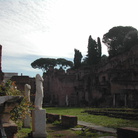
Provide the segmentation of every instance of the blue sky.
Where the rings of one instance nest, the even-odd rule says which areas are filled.
[[[42,71],[38,69],[33,69],[30,65],[33,61],[37,59],[42,57],[57,58],[67,58],[74,59],[74,48],[78,49],[85,57],[87,50],[88,38],[91,34],[93,39],[97,39],[98,36],[102,39],[103,35],[109,31],[112,27],[121,25],[124,26],[132,26],[138,29],[138,24],[137,15],[138,11],[137,4],[137,0],[86,0],[0,0],[0,43],[3,47],[2,56],[2,72],[16,72],[20,74],[27,75],[34,77],[38,73],[42,74]],[[107,48],[102,43],[103,49],[103,54],[107,54]]]

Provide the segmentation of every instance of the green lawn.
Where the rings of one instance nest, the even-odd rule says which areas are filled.
[[[129,120],[117,118],[107,117],[108,116],[95,115],[91,115],[87,113],[82,113],[83,111],[87,109],[88,108],[69,108],[65,107],[67,108],[61,107],[48,107],[47,109],[46,107],[46,112],[49,113],[53,113],[63,115],[73,115],[78,117],[78,120],[83,121],[89,122],[97,125],[101,125],[103,126],[115,128],[122,127],[137,127],[138,129],[138,120]],[[89,107],[88,109],[90,109]],[[93,110],[92,108],[91,110]],[[96,110],[95,108],[94,110]]]

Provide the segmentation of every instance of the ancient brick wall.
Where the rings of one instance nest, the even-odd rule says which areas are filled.
[[[55,70],[51,68],[48,72],[44,74],[44,82],[45,102],[51,104],[61,106],[65,106],[66,104],[66,97],[68,97],[68,101],[70,106],[81,106],[85,105],[98,106],[100,105],[108,107],[109,106],[119,106],[138,107],[138,103],[135,97],[137,97],[138,95],[138,85],[137,87],[138,81],[138,46],[134,46],[128,51],[124,53],[110,59],[104,64],[99,64],[95,66],[91,67],[81,68],[76,70],[74,69],[69,69],[66,73],[62,70]]]

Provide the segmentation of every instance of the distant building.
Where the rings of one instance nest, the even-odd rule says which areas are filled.
[[[31,91],[30,89],[31,93],[34,93],[35,91],[35,78],[31,78],[28,76],[12,76],[11,79],[11,81],[15,81],[15,83],[17,87],[17,89],[21,91],[22,92],[24,91],[24,87],[26,83],[27,84],[31,85]]]
[[[22,76],[13,76],[11,77],[11,81],[14,81],[16,85],[18,90],[20,90],[24,95],[25,88],[25,84],[29,84],[31,87],[30,94],[31,98],[30,96],[32,102],[34,102],[35,92],[36,91],[35,78],[31,78],[28,76],[24,76],[20,75]]]
[[[5,72],[4,73],[4,77],[3,81],[6,82],[6,81],[11,79],[12,76],[18,76],[18,73]]]

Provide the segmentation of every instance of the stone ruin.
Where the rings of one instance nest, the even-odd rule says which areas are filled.
[[[13,138],[14,136],[17,132],[17,125],[10,119],[11,115],[10,113],[12,109],[13,109],[18,105],[20,104],[23,98],[22,96],[0,96],[0,138],[2,137],[6,137]],[[35,104],[35,108],[36,109],[32,110],[32,129],[31,136],[35,138],[35,137],[37,138],[46,137],[46,110],[44,109],[42,109],[43,97],[43,79],[38,73],[36,76],[36,89]],[[31,87],[29,84],[25,84],[25,97],[26,97],[29,102],[30,100],[30,91]],[[30,128],[30,124],[31,120],[30,116],[26,115],[26,116],[23,122],[23,127]],[[28,112],[29,113],[30,113],[29,109]]]
[[[21,103],[22,99],[24,98],[20,96],[0,96],[0,138],[6,137],[13,138],[14,136],[17,132],[17,126],[12,120],[11,122],[10,116],[11,118],[10,112],[11,110]]]
[[[138,45],[134,46],[129,50],[110,59],[109,58],[107,62],[101,63],[93,67],[82,67],[78,69],[70,69],[66,72],[62,70],[53,69],[51,68],[43,75],[44,81],[44,96],[49,98],[44,98],[44,101],[45,105],[54,106],[66,106],[66,96],[68,96],[68,106],[78,106],[107,107],[127,107],[134,108],[138,107],[138,85],[137,87],[138,79]]]

